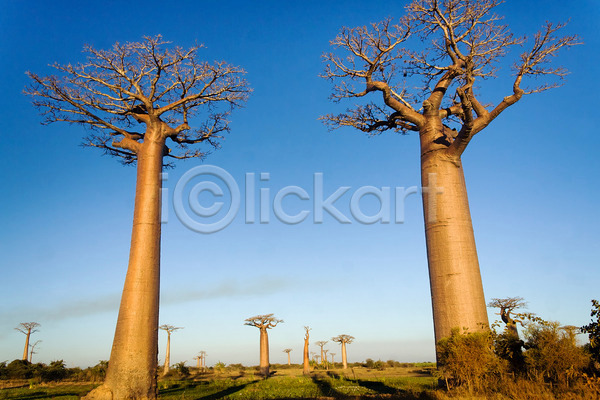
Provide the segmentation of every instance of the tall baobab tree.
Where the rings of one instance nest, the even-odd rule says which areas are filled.
[[[347,126],[355,128],[372,136],[388,131],[419,133],[425,230],[436,342],[449,335],[454,327],[477,331],[489,329],[486,307],[469,207],[461,157],[472,138],[486,127],[505,110],[526,95],[540,92],[557,86],[557,81],[567,73],[563,68],[549,66],[550,62],[560,49],[578,44],[577,36],[558,37],[557,33],[565,25],[548,23],[534,37],[528,51],[521,54],[514,65],[514,80],[508,94],[491,106],[481,100],[479,85],[495,75],[499,62],[513,46],[524,44],[526,38],[515,38],[494,11],[503,0],[413,0],[406,8],[406,15],[395,24],[389,19],[366,27],[344,28],[331,43],[334,52],[324,55],[327,65],[322,76],[334,82],[332,100],[355,99],[363,103],[338,115],[329,114],[322,118],[331,129]],[[527,88],[524,81],[529,77],[539,78],[540,86]],[[376,99],[381,94],[380,101],[367,102],[367,97]],[[410,48],[412,38],[415,50]]]
[[[194,357],[195,360],[197,360],[197,367],[198,371],[200,371],[201,365],[200,366],[201,360],[202,358],[199,356]]]
[[[272,314],[268,314],[264,315],[259,315],[246,319],[245,325],[256,327],[260,329],[260,373],[265,377],[269,377],[269,352],[268,335],[267,330],[271,329],[280,323],[283,323],[283,320],[275,318]]]
[[[327,370],[328,368],[328,361],[327,354],[329,350],[325,349],[324,351],[323,349],[323,355],[321,359],[324,364]]]
[[[22,359],[26,361],[28,360],[29,344],[30,338],[32,334],[39,331],[37,328],[41,326],[41,324],[34,322],[25,322],[20,324],[15,329],[22,333],[26,335],[26,339],[25,344],[24,351]]]
[[[318,341],[314,343],[320,347],[320,358],[322,362],[325,362],[324,353],[323,347],[329,342],[327,341]]]
[[[331,357],[331,363],[333,367],[335,363],[334,362],[334,356],[337,354],[335,353],[330,352],[329,354]]]
[[[171,333],[177,330],[183,329],[183,327],[176,327],[172,325],[163,324],[159,328],[167,332],[167,340],[166,351],[165,362],[163,371],[163,375],[165,375],[169,372],[170,362],[170,341]]]
[[[284,349],[283,352],[287,353],[288,365],[292,365],[291,364],[290,352],[293,350],[288,348],[289,349]]]
[[[242,69],[221,61],[210,63],[199,59],[199,45],[186,50],[170,45],[159,36],[132,43],[116,43],[111,50],[99,50],[89,46],[83,47],[88,59],[78,64],[52,65],[59,75],[42,76],[27,72],[33,83],[25,90],[45,118],[44,123],[63,122],[80,125],[91,129],[82,145],[99,148],[107,154],[118,157],[126,164],[136,164],[137,172],[130,254],[108,369],[104,384],[88,394],[87,399],[155,399],[157,395],[156,379],[158,335],[159,285],[161,226],[160,220],[161,198],[161,172],[166,160],[202,158],[207,154],[192,146],[205,143],[216,147],[223,134],[229,130],[228,114],[246,101],[250,91]]]
[[[303,353],[303,374],[306,375],[310,373],[309,351],[309,331],[312,329],[308,327],[310,326],[304,326],[305,332],[304,342]]]
[[[37,351],[36,353],[35,348],[43,341],[41,340],[37,340],[37,341],[30,345],[29,356],[29,362],[32,363],[32,360],[33,354],[37,354]]]
[[[344,334],[343,334],[332,338],[331,340],[337,343],[340,343],[341,347],[342,361],[343,365],[343,369],[347,369],[347,360],[346,345],[351,343],[356,339],[352,336]]]

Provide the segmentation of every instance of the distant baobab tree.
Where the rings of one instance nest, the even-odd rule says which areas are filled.
[[[329,350],[325,349],[324,351],[323,349],[323,355],[321,359],[323,364],[325,365],[326,369],[328,369],[328,361],[327,354]]]
[[[522,297],[510,297],[501,299],[497,298],[493,298],[491,302],[488,303],[488,307],[500,308],[499,314],[502,320],[506,325],[506,329],[514,338],[519,339],[519,336],[517,326],[517,322],[522,323],[522,319],[519,318],[520,314],[515,317],[514,312],[516,309],[526,308],[527,304]]]
[[[513,371],[523,371],[525,364],[525,359],[523,353],[524,342],[520,339],[517,326],[517,323],[523,325],[523,319],[534,320],[540,320],[532,313],[517,313],[516,310],[526,308],[527,304],[522,297],[510,297],[508,298],[494,298],[489,302],[488,307],[496,307],[500,309],[499,314],[506,327],[505,334],[500,336],[498,339],[497,351],[499,355],[508,360]]]
[[[158,327],[162,330],[166,331],[167,333],[167,340],[166,351],[165,362],[163,371],[163,375],[165,375],[169,372],[170,362],[170,339],[171,333],[177,330],[183,329],[183,327],[177,327],[170,325],[165,324]]]
[[[207,352],[205,351],[200,351],[199,354],[200,360],[201,358],[201,363],[202,371],[204,372],[206,368],[206,360]]]
[[[26,335],[26,339],[25,344],[24,351],[22,359],[23,360],[27,361],[29,357],[29,343],[31,335],[39,331],[37,328],[41,326],[41,324],[34,322],[25,322],[20,324],[15,329],[22,333]]]
[[[24,90],[45,118],[43,123],[64,122],[80,125],[91,129],[82,145],[99,148],[109,155],[119,157],[124,164],[137,164],[137,173],[130,255],[108,369],[104,383],[87,395],[86,399],[155,399],[157,395],[156,377],[158,338],[159,284],[161,227],[161,173],[167,159],[204,158],[207,153],[191,147],[204,143],[216,147],[223,134],[229,130],[228,114],[246,101],[251,90],[243,77],[245,71],[222,61],[210,63],[199,59],[200,44],[189,49],[172,46],[160,36],[146,37],[141,42],[117,43],[110,50],[99,50],[89,46],[83,47],[87,57],[82,63],[52,66],[59,75],[42,76],[27,72],[33,83]]]
[[[304,326],[305,332],[304,342],[303,353],[303,374],[307,376],[310,372],[309,351],[309,332],[311,328],[307,327],[309,326]]]
[[[578,36],[556,36],[564,25],[548,23],[533,38],[528,50],[522,53],[513,65],[514,79],[508,93],[490,105],[482,99],[480,87],[497,73],[498,64],[511,49],[525,43],[526,38],[514,37],[493,11],[503,0],[414,0],[406,6],[406,15],[395,23],[390,19],[364,27],[344,28],[331,43],[334,52],[324,55],[327,64],[322,76],[334,82],[331,98],[335,101],[350,99],[363,102],[338,115],[330,114],[321,118],[331,128],[352,127],[373,136],[389,131],[405,133],[418,131],[425,230],[436,343],[441,339],[450,335],[453,328],[467,328],[470,333],[489,329],[486,306],[471,219],[461,157],[473,137],[524,96],[554,88],[567,73],[565,69],[549,65],[560,49],[579,44]],[[535,78],[539,86],[526,87],[527,78]],[[509,141],[519,142],[514,133]],[[380,96],[379,101],[367,102],[367,98],[375,99]]]
[[[332,338],[331,340],[337,343],[340,343],[341,347],[342,361],[343,365],[343,369],[347,369],[347,360],[346,345],[351,343],[356,339],[352,336],[344,334],[343,334]]]
[[[197,368],[199,372],[201,368],[201,367],[200,363],[202,358],[199,356],[194,357],[193,359],[197,360]]]
[[[256,327],[260,329],[260,373],[267,378],[269,375],[269,352],[268,335],[267,330],[273,328],[278,324],[283,322],[283,320],[275,318],[272,314],[268,314],[264,315],[259,315],[246,319],[245,325]]]
[[[283,352],[287,353],[288,365],[292,365],[291,364],[290,352],[293,350],[288,348],[289,349],[284,349]]]
[[[334,355],[335,357],[336,353],[329,353],[329,354],[331,357],[331,363],[332,365],[336,364],[334,362]]]
[[[34,351],[37,346],[43,341],[41,340],[37,340],[37,341],[30,345],[28,346],[30,347],[29,354],[29,362],[32,363],[32,360],[33,354],[37,354],[38,353]]]
[[[324,362],[326,361],[324,357],[324,352],[323,347],[329,342],[327,341],[319,341],[315,342],[315,344],[320,347],[320,359]]]

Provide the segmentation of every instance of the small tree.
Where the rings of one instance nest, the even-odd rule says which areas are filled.
[[[335,363],[334,362],[334,356],[337,354],[335,353],[330,352],[329,354],[331,357],[331,363],[333,367]]]
[[[283,320],[275,318],[272,314],[268,314],[264,315],[259,315],[246,319],[245,325],[256,327],[260,329],[260,373],[265,377],[269,377],[269,352],[268,335],[267,330],[271,329],[280,323],[283,323]]]
[[[183,327],[176,327],[171,325],[167,325],[165,324],[158,327],[162,330],[165,330],[167,333],[167,342],[166,351],[165,362],[163,371],[163,375],[165,375],[169,372],[170,360],[170,339],[171,333],[177,330],[183,329]]]
[[[28,357],[29,347],[30,336],[35,333],[39,331],[37,328],[42,325],[36,322],[35,322],[25,322],[20,324],[15,329],[22,333],[26,335],[26,339],[25,344],[22,360],[28,361]]]
[[[39,340],[38,340],[31,345],[30,344],[30,349],[29,354],[30,352],[29,358],[29,362],[32,363],[32,360],[33,354],[38,354],[36,353],[38,352],[34,351],[37,346],[43,341]]]
[[[314,343],[320,347],[320,352],[321,352],[320,356],[321,362],[325,363],[324,351],[323,347],[329,342],[327,341],[318,341]]]
[[[356,339],[352,336],[344,334],[343,334],[332,338],[332,341],[339,343],[340,343],[341,347],[342,361],[343,365],[343,369],[347,369],[347,360],[346,345],[351,343]]]
[[[288,365],[292,365],[291,364],[290,352],[293,350],[288,348],[289,349],[284,349],[283,352],[287,353]]]
[[[597,300],[592,300],[592,309],[591,313],[592,321],[588,324],[580,328],[581,332],[588,334],[589,342],[589,346],[588,346],[591,356],[594,361],[596,365],[596,369],[600,369],[600,302]]]
[[[519,101],[524,95],[536,93],[558,86],[552,77],[561,78],[566,74],[565,69],[548,65],[560,49],[578,44],[577,36],[560,37],[556,34],[565,25],[548,23],[534,36],[529,50],[521,54],[514,65],[514,79],[508,93],[490,106],[482,100],[479,88],[487,79],[495,76],[499,63],[512,47],[523,44],[525,39],[514,37],[495,12],[502,0],[413,0],[406,7],[406,15],[396,23],[389,19],[363,27],[344,28],[332,42],[333,52],[323,55],[327,63],[322,76],[334,82],[332,97],[334,101],[349,99],[360,103],[343,113],[326,115],[322,118],[330,128],[352,127],[373,136],[388,131],[418,133],[425,231],[436,342],[450,335],[452,329],[465,327],[471,332],[489,329],[486,306],[471,219],[462,162],[462,155],[474,136],[483,130],[508,108]],[[547,78],[540,86],[528,88],[524,81],[530,78]]]
[[[303,353],[303,374],[307,376],[310,372],[309,346],[309,333],[310,329],[308,326],[304,326],[305,332],[304,342]]]
[[[106,154],[120,158],[124,164],[136,164],[137,174],[129,262],[121,299],[108,370],[104,383],[86,396],[87,400],[134,399],[155,399],[157,395],[156,373],[157,365],[160,276],[161,208],[161,173],[167,160],[204,158],[207,152],[194,147],[202,143],[217,147],[219,140],[229,129],[228,116],[232,110],[245,102],[250,91],[242,69],[221,61],[212,63],[201,60],[198,54],[199,45],[188,49],[172,46],[160,36],[146,37],[141,42],[117,43],[110,50],[98,50],[89,45],[83,48],[88,57],[83,63],[52,66],[60,76],[42,76],[28,72],[32,85],[25,90],[44,117],[44,123],[65,122],[90,128],[90,133],[82,144],[101,149]]]

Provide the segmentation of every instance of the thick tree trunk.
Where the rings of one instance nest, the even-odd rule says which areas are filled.
[[[28,352],[31,329],[29,329],[26,335],[26,338],[24,350],[23,357],[22,359],[26,361],[28,360]]]
[[[347,369],[347,362],[346,347],[346,343],[342,341],[341,344],[342,361],[343,365],[343,369]]]
[[[309,355],[309,337],[307,332],[304,342],[303,357],[303,374],[307,376],[310,372]]]
[[[168,335],[167,340],[166,352],[165,361],[163,372],[163,375],[165,375],[169,372],[170,358],[170,332],[167,332]]]
[[[122,296],[112,349],[105,381],[103,385],[88,394],[85,399],[142,399],[156,399],[157,395],[156,377],[158,344],[159,281],[160,269],[160,236],[161,178],[164,139],[151,140],[149,132],[138,155],[135,203],[129,263]]]
[[[268,335],[266,327],[262,327],[264,328],[260,328],[260,374],[266,377],[270,376],[269,375],[269,352]]]
[[[425,229],[436,343],[441,339],[450,335],[453,328],[466,329],[471,332],[489,329],[487,312],[477,254],[462,165],[460,157],[448,154],[447,147],[441,144],[444,130],[439,120],[421,132],[421,165]]]
[[[291,361],[290,354],[289,352],[287,353],[288,359],[288,365],[291,365]]]

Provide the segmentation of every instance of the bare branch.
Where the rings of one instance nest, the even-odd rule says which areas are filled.
[[[33,83],[24,90],[45,118],[43,123],[64,122],[82,125],[95,132],[85,139],[84,145],[103,149],[107,154],[123,158],[125,164],[135,163],[141,145],[151,135],[162,135],[162,139],[171,138],[176,144],[176,152],[168,156],[181,159],[204,156],[206,152],[187,148],[205,141],[216,149],[223,133],[229,131],[229,124],[226,118],[233,109],[242,105],[247,99],[251,90],[243,77],[245,73],[242,69],[223,62],[209,63],[198,59],[198,50],[203,46],[197,45],[187,50],[172,46],[160,36],[144,37],[143,41],[123,44],[117,43],[109,50],[98,50],[90,46],[83,47],[88,59],[84,63],[51,66],[59,72],[60,76],[41,76],[27,72]],[[192,117],[203,120],[195,130],[191,128]],[[142,123],[146,128],[137,132],[130,128]]]

